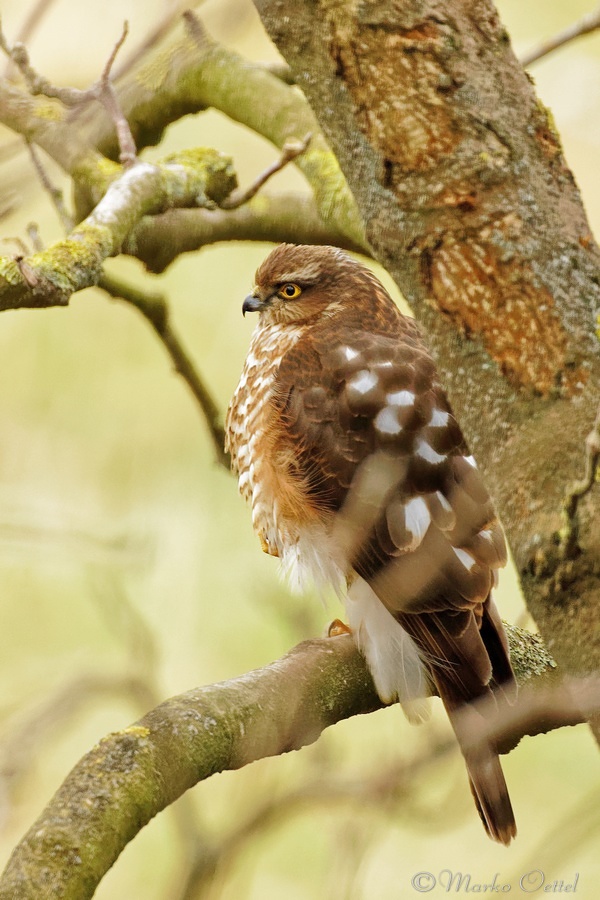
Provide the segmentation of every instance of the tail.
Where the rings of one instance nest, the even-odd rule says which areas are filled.
[[[497,751],[489,742],[477,742],[477,733],[484,721],[476,704],[465,703],[464,698],[457,703],[452,691],[439,673],[435,673],[434,678],[437,688],[448,714],[466,764],[471,790],[477,810],[489,838],[508,846],[517,833],[516,824],[508,790]]]
[[[480,818],[490,838],[507,846],[516,835],[516,824],[506,783],[496,747],[485,741],[475,740],[488,716],[513,697],[516,689],[503,628],[492,601],[489,597],[483,607],[481,619],[478,623],[471,612],[447,614],[443,612],[401,616],[402,622],[417,644],[445,707],[466,763],[471,789]]]
[[[508,846],[517,833],[516,824],[508,791],[498,755],[491,752],[485,760],[472,761],[466,760],[471,789],[479,815],[486,831],[491,839]]]

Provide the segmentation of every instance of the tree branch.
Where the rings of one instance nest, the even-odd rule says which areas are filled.
[[[25,43],[30,40],[41,21],[55,0],[38,0],[28,13],[27,16],[20,29],[17,38],[17,42],[21,43]],[[3,74],[5,79],[10,79],[12,70],[13,61],[9,59],[6,66]]]
[[[117,297],[135,306],[150,323],[172,359],[175,369],[187,383],[198,404],[209,429],[209,433],[212,439],[217,461],[230,471],[230,459],[224,448],[225,433],[221,415],[215,402],[171,326],[168,305],[163,295],[145,292],[104,272],[98,280],[98,286],[113,297]],[[72,222],[64,204],[62,194],[51,182],[46,171],[38,157],[34,145],[28,145],[34,166],[44,188],[50,196],[65,230],[69,231],[73,226]],[[35,247],[41,252],[43,247]]]
[[[128,23],[125,21],[121,36],[115,44],[107,60],[99,80],[86,90],[68,87],[62,88],[54,85],[34,70],[31,65],[28,52],[25,45],[19,42],[10,47],[0,27],[0,46],[7,55],[19,68],[32,94],[57,99],[67,107],[77,107],[94,100],[101,102],[106,109],[115,127],[120,150],[119,157],[121,164],[125,167],[132,166],[136,159],[136,146],[127,122],[122,112],[115,92],[110,80],[111,72],[116,57],[128,34]]]
[[[122,245],[143,216],[159,212],[169,207],[196,206],[222,202],[230,193],[236,182],[230,159],[208,148],[173,155],[159,165],[138,162],[110,183],[106,192],[89,216],[73,230],[67,239],[56,243],[44,251],[23,260],[0,258],[0,310],[27,306],[40,307],[67,304],[72,293],[98,283],[104,260],[120,251]],[[111,165],[113,177],[119,169]]]
[[[594,11],[584,16],[578,21],[570,25],[561,32],[553,37],[542,42],[537,46],[522,56],[521,62],[524,67],[528,67],[538,60],[580,37],[593,32],[600,28],[600,7]]]
[[[187,384],[196,400],[209,430],[217,462],[229,472],[231,459],[224,449],[225,435],[222,416],[211,394],[182,345],[171,325],[168,305],[163,295],[145,292],[104,272],[98,281],[98,286],[112,296],[119,298],[136,307],[151,325],[170,357],[175,370]]]
[[[131,127],[138,148],[157,143],[167,125],[184,115],[212,107],[263,136],[282,150],[287,141],[312,133],[311,145],[295,162],[313,189],[320,217],[333,229],[344,234],[347,241],[368,251],[364,230],[353,199],[335,157],[324,138],[314,115],[302,94],[261,65],[252,63],[214,41],[206,32],[201,22],[192,12],[185,15],[189,33],[185,39],[171,42],[149,61],[144,60],[115,85],[120,104]],[[83,110],[77,112],[78,131],[84,133],[90,144],[110,156],[117,155],[112,126],[108,117]],[[0,85],[0,118],[2,114],[2,94]]]
[[[282,754],[314,742],[325,728],[345,718],[382,708],[364,661],[350,636],[303,642],[277,662],[227,682],[193,690],[165,702],[130,727],[109,736],[80,761],[14,852],[0,883],[0,900],[38,898],[39,881],[35,874],[43,868],[47,893],[68,900],[91,897],[100,879],[140,828],[197,782],[219,771],[239,768],[256,759]],[[514,659],[518,680],[545,684],[555,676],[554,665],[536,636],[508,626],[511,645],[520,648]],[[569,725],[577,716],[569,715]]]
[[[247,203],[257,194],[260,189],[271,177],[279,172],[292,161],[296,159],[305,152],[313,135],[309,133],[300,141],[294,139],[286,142],[283,147],[280,158],[273,163],[262,173],[256,178],[254,182],[245,189],[236,189],[222,204],[222,209],[233,210]]]
[[[262,193],[235,210],[211,209],[187,209],[169,210],[156,216],[143,218],[122,250],[141,260],[149,271],[161,274],[181,253],[194,252],[211,244],[229,241],[288,242],[292,243],[333,245],[365,255],[365,248],[354,241],[332,223],[325,223],[320,217],[313,196],[293,193],[273,194]]]
[[[323,238],[316,236],[314,242],[328,242],[369,253],[363,226],[336,159],[324,139],[314,116],[302,94],[260,65],[250,63],[210,38],[196,17],[187,16],[194,24],[191,35],[166,47],[157,59],[144,60],[115,85],[120,107],[130,126],[138,148],[157,143],[165,127],[183,115],[213,107],[267,138],[282,150],[287,142],[309,133],[313,135],[310,146],[296,161],[313,190]],[[76,180],[79,217],[85,216],[99,200],[107,184],[99,175],[107,166],[97,148],[114,157],[118,155],[113,121],[102,109],[77,108],[68,118],[58,104],[48,115],[48,101],[32,97],[5,82],[0,82],[0,122],[39,146]],[[284,229],[302,239],[312,230],[303,227],[301,219],[293,228],[288,214]],[[243,214],[232,221],[234,230],[247,218]],[[223,221],[216,216],[215,223],[219,229]],[[134,244],[130,243],[129,252],[134,252]],[[90,196],[89,181],[94,186]]]

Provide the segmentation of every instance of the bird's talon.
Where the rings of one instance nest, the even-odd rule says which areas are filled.
[[[327,637],[334,637],[339,636],[345,634],[352,634],[351,628],[339,619],[335,618],[329,625],[327,629]]]
[[[279,553],[276,546],[271,546],[267,538],[261,533],[258,534],[262,551],[267,554],[275,557],[279,557]]]

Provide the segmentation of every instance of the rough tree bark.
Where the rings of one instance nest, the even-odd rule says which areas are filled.
[[[369,0],[359,3],[322,0],[254,0],[264,24],[307,97],[342,168],[359,207],[374,255],[391,273],[427,332],[459,419],[496,500],[521,577],[528,605],[559,664],[571,673],[595,672],[600,666],[599,612],[600,566],[599,490],[586,497],[579,554],[564,560],[557,550],[565,493],[584,470],[584,442],[596,414],[599,398],[600,365],[596,318],[600,303],[600,254],[590,231],[577,187],[566,164],[550,115],[536,98],[531,81],[518,62],[490,0]]]

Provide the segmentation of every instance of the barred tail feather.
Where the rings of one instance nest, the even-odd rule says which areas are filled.
[[[475,760],[466,759],[472,793],[482,822],[489,836],[494,840],[508,846],[517,833],[516,824],[508,791],[498,755],[492,752],[483,759]]]
[[[484,742],[478,745],[476,739],[488,713],[485,702],[490,700],[492,709],[512,699],[516,689],[501,623],[488,598],[484,607],[483,626],[480,630],[473,614],[467,611],[460,614],[430,613],[400,616],[402,623],[412,636],[427,663],[438,693],[445,707],[465,760],[475,804],[488,835],[494,840],[507,846],[516,835],[516,824],[505,780],[496,747]]]

